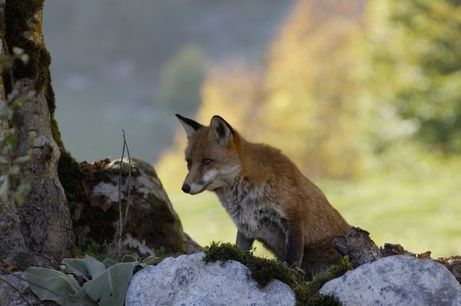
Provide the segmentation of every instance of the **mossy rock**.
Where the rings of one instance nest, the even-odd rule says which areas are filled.
[[[209,262],[235,260],[247,266],[251,272],[251,277],[261,286],[266,286],[272,279],[277,279],[285,283],[291,287],[296,295],[297,301],[297,305],[342,305],[336,298],[329,296],[320,296],[319,291],[323,284],[332,279],[341,276],[347,271],[353,268],[346,256],[336,265],[331,266],[325,273],[315,275],[312,281],[305,281],[303,271],[292,269],[285,263],[272,259],[261,258],[254,256],[252,252],[245,252],[241,250],[235,245],[228,243],[218,243],[214,242],[209,246],[204,247],[205,254],[204,261]]]
[[[69,171],[69,175],[63,176],[63,185],[67,186],[66,191],[70,192],[69,197],[74,202],[71,206],[74,228],[76,249],[85,250],[92,245],[100,245],[109,247],[106,251],[110,252],[115,234],[115,228],[118,227],[120,215],[125,219],[125,211],[129,205],[128,212],[123,230],[123,242],[126,250],[137,253],[141,257],[151,256],[156,250],[162,250],[166,254],[190,253],[201,250],[199,246],[184,233],[181,222],[170,201],[153,167],[147,163],[133,158],[129,163],[126,159],[121,162],[117,160],[102,160],[91,164],[84,162],[80,164],[78,172],[71,160],[63,161]],[[120,204],[123,209],[120,213]]]

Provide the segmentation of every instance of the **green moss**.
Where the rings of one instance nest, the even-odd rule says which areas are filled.
[[[51,123],[51,129],[53,138],[56,142],[61,150],[61,155],[65,154],[64,149],[63,151],[64,146],[62,141],[61,138],[61,134],[59,129],[58,124],[55,118],[53,116],[51,119],[50,125]]]
[[[284,263],[274,260],[255,257],[252,252],[245,252],[241,250],[236,246],[229,243],[219,243],[213,242],[211,245],[204,248],[205,255],[204,260],[206,263],[218,261],[224,261],[233,260],[238,261],[248,267],[251,273],[251,277],[261,286],[266,286],[272,279],[277,279],[287,284],[292,288],[296,295],[297,301],[297,305],[313,305],[326,306],[341,305],[337,299],[331,296],[321,296],[318,292],[323,284],[332,279],[340,276],[353,267],[346,256],[339,264],[330,267],[326,273],[314,276],[313,281],[304,281],[304,276],[302,272],[290,268]]]
[[[34,88],[36,92],[44,92],[53,123],[54,119],[55,101],[54,93],[51,84],[51,79],[49,67],[51,63],[51,56],[43,44],[38,45],[27,37],[29,32],[38,32],[41,36],[41,24],[34,24],[31,22],[38,11],[43,10],[43,6],[44,0],[32,0],[24,1],[15,0],[11,1],[6,1],[5,12],[4,36],[7,48],[9,53],[13,53],[13,48],[16,47],[23,49],[25,53],[29,56],[29,61],[25,63],[19,60],[14,61],[13,75],[16,80],[27,78],[35,80]],[[9,74],[5,72],[3,74],[5,81],[6,92],[13,90],[10,88],[11,82]],[[54,121],[53,136],[59,136],[54,140],[63,148],[59,134],[55,132],[57,130],[57,125]]]
[[[82,203],[87,202],[87,200],[83,189],[82,182],[83,175],[79,165],[75,159],[65,150],[61,152],[61,156],[58,165],[58,175],[62,185],[65,191],[67,199],[72,209],[74,204],[78,202]]]
[[[15,62],[14,69],[14,76],[16,79],[29,78],[36,80],[35,90],[42,88],[49,76],[49,65],[51,61],[50,55],[43,46],[39,46],[27,37],[29,32],[37,30],[31,28],[33,18],[37,11],[42,10],[44,0],[31,0],[29,1],[7,1],[5,8],[5,40],[7,44],[9,53],[13,53],[13,47],[20,47],[29,57],[28,63],[23,63],[19,60]]]
[[[303,286],[296,292],[298,300],[306,301],[307,303],[299,305],[340,305],[339,301],[335,298],[331,296],[320,296],[318,293],[320,289],[324,284],[330,280],[341,276],[348,271],[352,269],[352,265],[347,257],[343,257],[341,261],[338,264],[330,266],[326,272],[320,274],[314,275],[313,280],[308,282],[304,282]]]
[[[108,256],[106,250],[106,248],[92,240],[89,244],[87,248],[83,253],[87,255],[93,256],[95,258],[100,261],[103,261]]]
[[[83,257],[84,256],[84,252],[75,244],[75,241],[72,241],[71,246],[71,257],[75,258],[79,257]]]
[[[169,208],[167,203],[161,202],[156,198],[154,194],[148,194],[147,198],[147,202],[152,204],[155,208],[147,211],[136,209],[131,209],[129,219],[125,227],[126,232],[132,233],[133,237],[142,240],[154,242],[154,247],[163,247],[166,253],[187,253],[187,245],[183,235],[181,223],[174,213]]]

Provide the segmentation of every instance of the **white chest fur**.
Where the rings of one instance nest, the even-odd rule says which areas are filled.
[[[256,186],[247,181],[245,178],[239,178],[227,186],[216,191],[217,194],[222,204],[233,220],[239,230],[249,238],[254,238],[266,241],[275,231],[281,234],[286,232],[286,222],[281,205],[277,198],[277,193],[275,187],[269,182],[262,186]]]

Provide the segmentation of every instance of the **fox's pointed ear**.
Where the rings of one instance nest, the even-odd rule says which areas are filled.
[[[185,131],[188,139],[190,139],[195,132],[204,126],[193,120],[182,116],[178,114],[174,115],[179,119],[179,121],[184,128]]]
[[[233,138],[234,131],[230,124],[225,121],[222,117],[216,115],[211,118],[210,126],[218,142],[221,143],[226,144],[230,142]]]

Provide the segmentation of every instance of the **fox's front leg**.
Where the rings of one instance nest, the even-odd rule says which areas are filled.
[[[236,243],[238,247],[239,248],[244,251],[246,252],[250,251],[250,250],[255,239],[253,238],[247,238],[243,233],[238,230],[237,233]]]
[[[304,229],[301,220],[292,220],[288,222],[287,237],[287,255],[286,260],[288,264],[294,266],[298,267],[301,265],[304,253]]]

